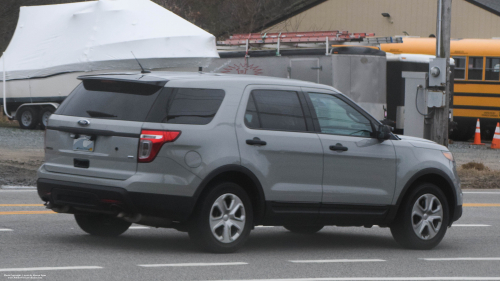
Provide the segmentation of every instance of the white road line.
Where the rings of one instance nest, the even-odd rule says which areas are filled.
[[[463,192],[463,194],[495,194],[500,195],[500,192]]]
[[[41,267],[21,268],[0,268],[0,272],[12,272],[17,271],[15,272],[24,271],[40,271],[61,270],[65,270],[86,269],[101,269],[104,267],[96,266],[70,266],[66,267]]]
[[[394,280],[399,281],[425,281],[429,280],[434,281],[466,281],[489,280],[500,280],[500,277],[352,277],[330,278],[302,278],[280,279],[242,279],[220,280],[209,280],[212,281],[390,281]],[[199,280],[202,281],[210,281],[208,280]]]
[[[488,227],[492,225],[482,224],[454,224],[451,226],[456,227],[454,226],[459,227]]]
[[[204,266],[216,266],[235,265],[246,265],[249,263],[243,262],[229,262],[225,263],[183,263],[163,264],[147,264],[139,265],[137,266],[144,267],[185,267]]]
[[[14,231],[12,229],[2,228],[0,228],[0,231]]]
[[[259,225],[255,227],[258,228],[271,228],[275,226],[267,226]]]
[[[387,260],[377,259],[334,259],[332,260],[289,260],[289,262],[296,263],[344,263],[363,262],[384,262]]]
[[[34,189],[0,189],[0,192],[35,192],[38,190]]]
[[[419,259],[427,261],[500,261],[500,257],[465,257],[461,258],[419,258]]]
[[[150,229],[150,227],[144,226],[130,226],[129,229]]]
[[[35,186],[16,186],[2,185],[4,186],[0,186],[3,189],[26,189],[24,190],[29,189],[35,189],[35,191],[37,187]]]

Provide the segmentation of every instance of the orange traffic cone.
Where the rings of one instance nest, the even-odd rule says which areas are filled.
[[[500,149],[500,125],[498,122],[495,131],[495,133],[491,144],[491,148],[494,149]]]
[[[484,145],[484,143],[481,143],[480,126],[480,122],[478,118],[477,120],[475,133],[474,142],[473,141],[472,145]]]

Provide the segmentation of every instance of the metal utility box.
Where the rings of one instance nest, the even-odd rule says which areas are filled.
[[[417,72],[426,74],[429,78],[430,61],[436,58],[430,55],[406,54],[393,54],[387,53],[387,118],[395,122],[395,133],[407,135],[407,131],[405,125],[406,118],[405,109],[408,106],[406,102],[409,98],[414,104],[415,96],[415,88],[407,90],[405,79],[401,73],[408,72]],[[444,106],[444,95],[440,88],[433,87],[433,90],[428,90],[427,97],[427,107],[431,108]],[[451,76],[453,80],[454,61],[450,59],[450,70],[453,72]],[[429,82],[422,82],[422,86],[429,87]],[[407,92],[411,95],[407,98]],[[424,108],[420,107],[422,113]]]
[[[445,97],[446,97],[444,92],[439,90],[428,90],[427,93],[427,107],[430,108],[443,108],[445,105],[445,101],[446,103]]]
[[[428,72],[429,66],[429,60],[432,56],[407,54],[395,55],[387,53],[387,118],[390,120],[395,121],[395,128],[394,132],[397,134],[404,134],[403,128],[405,128],[404,124],[405,100],[405,79],[401,74],[406,71],[417,72]]]
[[[444,87],[446,84],[446,59],[444,58],[435,58],[429,60],[429,75],[428,73],[429,81],[429,87]]]
[[[426,72],[402,72],[402,76],[405,80],[405,101],[404,124],[404,135],[422,138],[430,138],[430,123],[425,121],[428,113],[429,113],[427,105],[427,89],[426,85],[428,73]]]

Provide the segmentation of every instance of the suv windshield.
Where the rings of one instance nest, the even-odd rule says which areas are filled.
[[[154,85],[129,82],[106,80],[86,80],[78,86],[61,105],[55,114],[72,116],[122,120],[131,121],[145,121],[148,114],[162,87]]]

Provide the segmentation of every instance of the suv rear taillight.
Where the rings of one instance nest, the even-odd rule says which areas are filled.
[[[179,137],[181,133],[180,131],[162,131],[146,130],[142,130],[140,137],[140,140],[138,152],[138,162],[147,163],[153,161],[160,150],[164,143],[176,141],[175,140]]]

